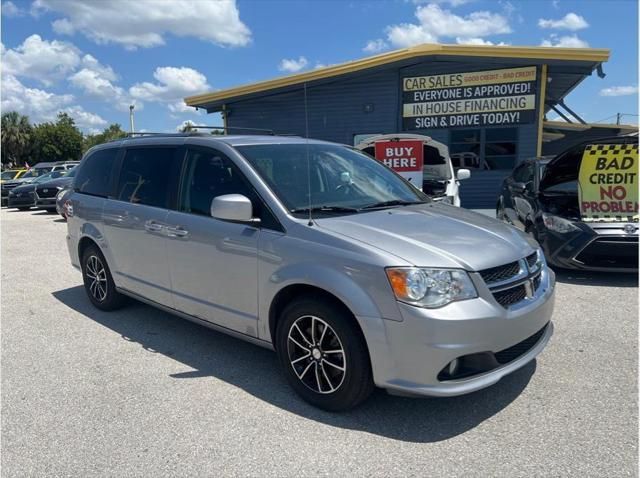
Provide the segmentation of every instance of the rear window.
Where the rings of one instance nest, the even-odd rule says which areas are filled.
[[[114,163],[118,154],[118,148],[109,148],[96,151],[86,158],[78,168],[74,183],[74,188],[77,192],[102,197],[108,197],[111,187],[111,175]]]

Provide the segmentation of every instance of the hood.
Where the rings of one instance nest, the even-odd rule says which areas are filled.
[[[12,189],[12,192],[16,193],[27,192],[35,190],[36,186],[35,184],[31,184],[27,183],[29,184],[23,184],[16,187]]]
[[[470,271],[477,271],[518,260],[530,254],[538,247],[536,242],[525,235],[515,228],[495,219],[464,209],[436,203],[429,203],[422,205],[399,207],[337,217],[319,218],[315,221],[321,228],[346,236],[390,253],[416,266],[463,268]]]
[[[48,181],[43,182],[38,184],[38,188],[43,187],[53,188],[57,188],[58,187],[63,188],[70,184],[73,180],[73,178],[70,178],[62,177],[60,178],[59,178]]]

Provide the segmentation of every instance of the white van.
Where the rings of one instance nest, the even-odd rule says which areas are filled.
[[[455,173],[450,157],[448,147],[444,144],[434,140],[430,137],[423,135],[398,133],[370,136],[354,146],[375,158],[375,146],[377,142],[402,141],[421,141],[423,145],[423,173],[422,184],[414,184],[436,201],[446,202],[455,206],[460,207],[459,180],[470,178],[470,171],[466,169],[460,169]]]

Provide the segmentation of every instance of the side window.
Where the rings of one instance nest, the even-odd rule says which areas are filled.
[[[118,148],[109,148],[96,151],[84,160],[79,168],[74,181],[74,189],[78,192],[103,197],[107,197],[110,193],[110,183],[111,174],[118,152]]]
[[[187,166],[182,182],[179,209],[180,211],[209,216],[211,203],[214,197],[227,194],[242,194],[253,200],[255,194],[237,169],[226,155],[215,150],[199,150],[189,149],[187,156]]]
[[[214,149],[201,150],[197,149],[188,149],[185,171],[181,181],[179,203],[178,209],[183,212],[206,216],[210,216],[210,208],[212,200],[218,196],[229,194],[242,194],[251,200],[253,208],[254,217],[260,218],[262,227],[277,230],[282,230],[281,226],[246,178],[226,155]]]
[[[128,202],[163,208],[168,208],[171,171],[171,166],[176,148],[162,147],[143,147],[128,149],[123,160],[118,180],[116,199]]]

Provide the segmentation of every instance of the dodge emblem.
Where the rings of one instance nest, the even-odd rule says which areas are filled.
[[[634,224],[630,223],[626,223],[628,224],[625,224],[623,229],[626,234],[634,234],[637,230],[638,228],[639,227]]]

